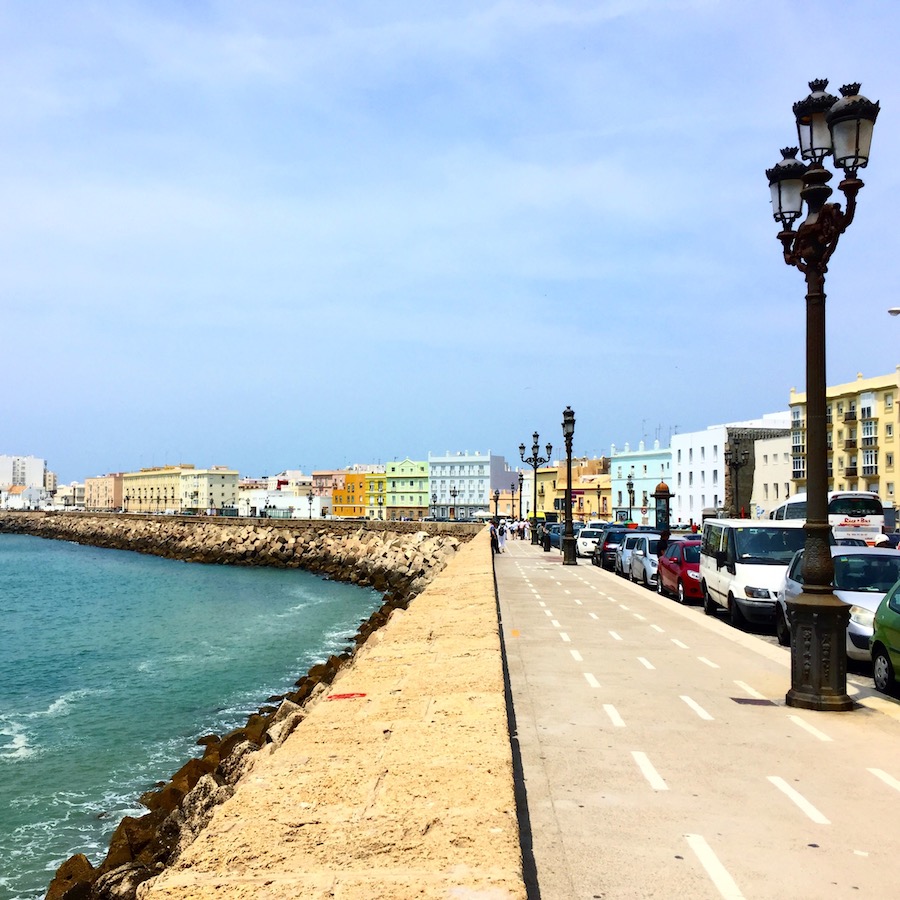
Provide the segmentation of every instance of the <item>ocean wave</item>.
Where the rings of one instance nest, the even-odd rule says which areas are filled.
[[[0,719],[0,761],[13,761],[25,759],[35,755],[37,751],[31,744],[25,727],[13,721]]]

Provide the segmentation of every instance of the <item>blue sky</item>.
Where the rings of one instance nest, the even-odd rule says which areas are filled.
[[[561,447],[561,410],[576,410],[575,453],[602,454],[617,446],[786,409],[790,387],[805,388],[803,277],[782,262],[764,173],[797,138],[791,108],[812,78],[829,77],[832,92],[851,80],[882,107],[856,218],[832,260],[828,281],[828,383],[891,372],[900,361],[900,322],[885,313],[899,303],[896,210],[900,182],[900,101],[889,91],[900,82],[900,6],[893,2],[524,2],[147,2],[0,2],[0,278],[5,386],[0,405],[0,453],[42,455],[63,480],[170,462],[231,465],[250,476],[455,450],[490,450],[514,460],[533,431]]]

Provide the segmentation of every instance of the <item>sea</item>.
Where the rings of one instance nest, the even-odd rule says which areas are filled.
[[[96,865],[105,857],[110,836],[123,816],[145,814],[136,799],[203,751],[196,740],[211,733],[223,734],[239,726],[274,694],[284,693],[314,664],[347,648],[359,625],[380,605],[382,597],[375,591],[326,580],[300,570],[204,565],[21,535],[0,535],[0,900],[42,899],[61,861],[82,852]]]

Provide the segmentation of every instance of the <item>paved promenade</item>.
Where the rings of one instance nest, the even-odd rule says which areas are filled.
[[[592,900],[596,898],[877,898],[897,896],[896,840],[900,806],[900,706],[866,689],[856,690],[857,710],[839,714],[787,708],[783,698],[790,683],[789,652],[581,561],[577,567],[562,566],[559,551],[547,553],[527,542],[510,542],[495,563],[504,644],[515,714],[514,755],[520,754],[527,803],[525,873],[530,900]]]

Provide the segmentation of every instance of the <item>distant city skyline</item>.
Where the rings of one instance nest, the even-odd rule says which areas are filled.
[[[109,471],[189,461],[261,475],[287,468],[336,468],[454,449],[489,450],[513,462],[533,431],[560,448],[562,409],[576,410],[575,453],[592,456],[623,446],[787,408],[791,389],[806,390],[803,276],[783,263],[765,173],[797,139],[791,108],[815,78],[829,78],[831,92],[852,81],[882,106],[856,215],[828,275],[828,382],[892,372],[900,359],[900,320],[887,316],[900,275],[893,217],[900,180],[900,109],[890,93],[900,76],[896,46],[900,7],[875,1],[735,4],[713,0],[460,2],[449,6],[355,1],[337,8],[264,0],[251,6],[218,0],[180,6],[115,0],[102,4],[50,2],[4,5],[0,37],[0,192],[0,291],[4,312],[3,365],[10,385],[0,400],[0,452],[45,456],[64,483]]]

